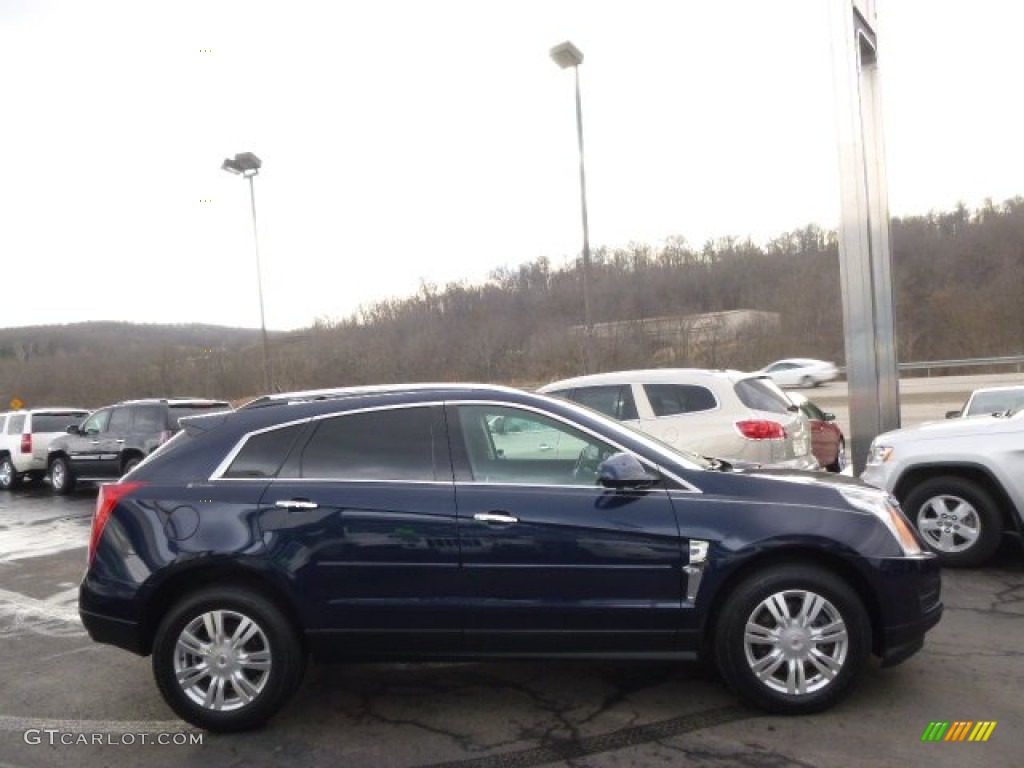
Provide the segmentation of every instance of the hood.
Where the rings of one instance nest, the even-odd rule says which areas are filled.
[[[915,439],[939,439],[949,437],[958,437],[970,435],[982,435],[1005,431],[1024,431],[1024,411],[1020,411],[1009,417],[988,415],[959,419],[949,419],[925,422],[917,425],[884,433],[877,438],[881,442],[899,440],[904,437]]]

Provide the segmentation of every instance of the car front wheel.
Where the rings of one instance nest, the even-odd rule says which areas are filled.
[[[58,457],[51,462],[50,471],[50,476],[53,489],[57,494],[65,495],[72,492],[76,484],[76,478],[70,467],[66,458],[62,457]]]
[[[215,732],[241,731],[259,726],[277,712],[298,686],[304,666],[304,652],[293,625],[275,604],[257,593],[244,589],[209,588],[187,596],[170,610],[161,623],[154,642],[152,662],[155,679],[161,694],[176,713],[191,724]]]
[[[737,585],[722,608],[716,626],[716,649],[718,668],[727,684],[746,702],[769,712],[788,715],[812,713],[831,707],[850,692],[867,660],[871,644],[870,620],[857,594],[843,580],[817,567],[793,565],[759,571]]]
[[[1000,543],[1002,531],[1001,517],[998,507],[989,493],[979,485],[969,480],[953,477],[937,477],[922,483],[907,494],[903,504],[907,516],[913,521],[928,547],[937,554],[944,565],[954,567],[973,567],[981,564],[992,556]]]

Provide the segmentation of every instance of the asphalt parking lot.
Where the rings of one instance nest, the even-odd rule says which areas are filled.
[[[76,584],[82,574],[94,489],[57,499],[46,485],[0,497],[0,766],[270,765],[445,766],[492,768],[519,766],[738,766],[1019,765],[1024,741],[1024,650],[1024,553],[1019,542],[1007,539],[994,564],[977,571],[944,572],[945,618],[928,636],[925,649],[900,667],[872,669],[854,695],[829,713],[798,719],[770,717],[742,707],[710,670],[695,664],[606,662],[311,666],[296,699],[261,732],[217,737],[190,729],[165,706],[153,683],[148,660],[90,642],[76,616]],[[922,734],[932,721],[996,721],[986,743],[921,742]]]

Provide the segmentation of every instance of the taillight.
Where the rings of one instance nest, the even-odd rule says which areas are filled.
[[[88,551],[88,564],[92,563],[96,553],[98,542],[109,519],[110,514],[119,500],[145,484],[141,482],[127,482],[101,485],[98,493],[96,507],[93,519]]]
[[[786,431],[782,425],[776,422],[768,420],[743,420],[736,422],[736,427],[744,437],[754,440],[777,439],[783,439],[787,437]]]
[[[26,454],[32,454],[32,437],[31,433],[26,433],[21,435],[20,448],[21,453]]]

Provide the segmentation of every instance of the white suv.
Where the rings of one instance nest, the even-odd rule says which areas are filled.
[[[720,370],[688,369],[652,369],[597,374],[554,382],[541,388],[540,392],[565,397],[632,425],[675,447],[706,456],[741,464],[817,470],[819,466],[811,451],[810,428],[803,414],[770,379],[762,375]]]
[[[54,438],[64,435],[68,426],[77,425],[90,413],[86,409],[53,407],[0,413],[0,490],[10,490],[18,486],[24,478],[39,481],[47,474],[48,447]]]
[[[901,503],[908,518],[915,524],[926,544],[949,566],[976,566],[988,559],[998,547],[1004,531],[1024,531],[1024,415],[1023,411],[931,422],[882,434],[873,441],[862,479],[893,494]]]

